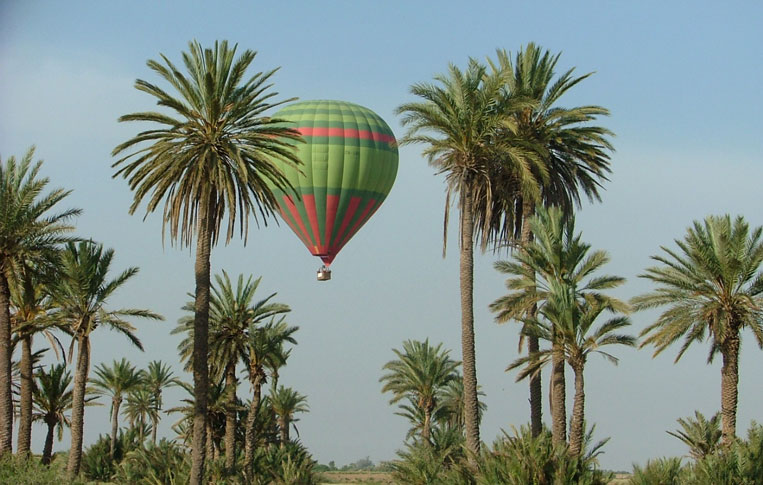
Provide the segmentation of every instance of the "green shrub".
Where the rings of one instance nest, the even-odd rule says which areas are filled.
[[[110,453],[110,435],[99,435],[98,440],[84,451],[81,464],[81,472],[87,479],[97,481],[110,481],[116,471],[117,467],[121,462],[127,453],[138,448],[139,446],[135,430],[129,430],[125,432],[120,431],[115,446],[114,456],[112,460]]]
[[[0,458],[0,484],[29,485],[60,485],[63,483],[71,483],[74,485],[79,485],[83,483],[79,481],[69,482],[64,473],[59,467],[55,466],[50,467],[43,465],[37,457],[32,457],[28,459],[22,459],[12,455],[8,455]]]
[[[114,481],[119,484],[174,485],[187,483],[190,475],[190,458],[181,447],[172,441],[162,439],[158,444],[147,444],[145,448],[141,447],[133,450],[126,454],[124,458],[117,468],[114,477]]]
[[[685,471],[680,458],[662,458],[648,461],[644,468],[634,465],[633,473],[629,483],[632,485],[680,485],[684,483],[682,479]]]
[[[318,482],[314,468],[316,464],[309,452],[298,442],[290,442],[282,448],[276,445],[270,445],[266,447],[260,447],[255,450],[252,469],[253,478],[250,482],[254,485],[313,485]]]

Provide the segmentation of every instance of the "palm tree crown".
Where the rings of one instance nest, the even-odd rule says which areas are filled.
[[[66,413],[72,409],[72,391],[70,387],[72,380],[71,373],[66,369],[66,365],[62,363],[51,366],[48,372],[42,369],[37,372],[36,377],[37,384],[34,388],[33,398],[35,411],[33,415],[34,420],[42,421],[49,427],[43,451],[42,463],[49,463],[51,459],[54,429],[58,429],[58,440],[62,440],[63,428],[70,425],[70,420]]]
[[[135,367],[124,358],[119,361],[114,360],[112,366],[101,364],[94,369],[95,378],[90,380],[92,387],[92,394],[106,396],[111,398],[111,420],[110,451],[112,458],[116,447],[118,425],[118,418],[120,410],[120,406],[123,400],[124,396],[135,390],[143,385],[141,374]]]
[[[763,349],[763,273],[760,268],[763,261],[763,228],[759,227],[751,230],[747,222],[740,216],[732,220],[729,215],[707,217],[703,222],[695,221],[683,240],[676,240],[678,251],[661,246],[664,254],[651,257],[660,264],[649,268],[640,276],[654,282],[658,287],[653,291],[635,298],[631,301],[637,309],[667,307],[655,322],[642,331],[642,346],[654,345],[656,355],[683,337],[683,343],[676,357],[677,362],[692,344],[708,338],[710,345],[708,363],[719,353],[723,356],[721,409],[724,442],[729,443],[735,435],[738,385],[738,363],[742,328],[750,328],[759,346]]]

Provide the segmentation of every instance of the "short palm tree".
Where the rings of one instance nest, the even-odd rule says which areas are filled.
[[[109,279],[109,272],[114,252],[90,241],[85,241],[78,243],[68,243],[61,254],[58,279],[48,287],[55,310],[52,316],[59,324],[67,326],[68,332],[73,336],[69,352],[70,360],[76,343],[78,350],[74,380],[72,416],[71,420],[72,442],[69,455],[68,472],[73,477],[79,473],[82,453],[83,428],[85,393],[90,364],[90,339],[93,331],[101,327],[109,328],[126,336],[131,343],[142,350],[142,344],[134,334],[135,328],[124,318],[142,318],[162,320],[161,316],[145,309],[125,309],[111,310],[107,309],[109,301],[124,284],[138,273],[138,267],[128,268],[115,278]]]
[[[46,268],[31,267],[23,263],[16,271],[11,283],[11,320],[13,336],[12,346],[21,345],[19,400],[19,431],[17,441],[17,454],[23,456],[30,453],[33,404],[33,337],[39,333],[47,338],[51,347],[59,358],[65,355],[62,344],[53,331],[56,326],[54,321],[48,319],[48,313],[51,309],[50,300],[45,288],[45,278],[42,274]]]
[[[270,321],[263,325],[250,329],[249,334],[246,368],[248,377],[252,390],[252,397],[247,415],[245,434],[245,470],[249,471],[253,461],[256,432],[255,426],[260,409],[262,398],[262,385],[266,383],[268,371],[273,375],[275,371],[286,363],[290,350],[286,349],[286,344],[297,344],[293,335],[300,327],[288,325],[283,316],[277,321],[272,317]]]
[[[505,95],[523,103],[501,103],[512,130],[510,136],[515,143],[535,153],[535,157],[522,157],[534,163],[526,165],[530,175],[523,176],[521,184],[502,183],[500,191],[493,199],[497,207],[493,210],[494,220],[489,226],[498,243],[501,237],[508,238],[518,238],[521,245],[527,245],[533,237],[529,222],[538,204],[560,206],[567,216],[580,204],[583,193],[589,200],[600,200],[599,191],[610,170],[610,153],[613,149],[609,139],[614,134],[605,128],[592,125],[599,117],[608,115],[609,111],[603,107],[587,105],[569,108],[558,106],[561,97],[572,88],[593,74],[574,76],[574,67],[557,76],[556,67],[561,54],[552,55],[549,51],[531,43],[518,51],[513,62],[510,55],[504,50],[497,51],[497,62],[490,61],[494,75],[500,75],[504,81]],[[556,426],[555,436],[559,436],[559,423],[565,420],[563,401],[564,389],[563,360],[556,359],[552,373],[552,418]],[[538,436],[541,431],[541,383],[539,374],[530,380],[531,424],[533,435]],[[528,340],[528,352],[538,351],[538,342],[531,336]],[[527,316],[531,318],[536,310],[529,307]]]
[[[148,66],[172,87],[175,93],[168,92],[158,86],[143,80],[136,81],[136,88],[156,98],[158,104],[173,113],[140,112],[122,116],[119,121],[146,122],[156,125],[116,147],[113,155],[128,153],[113,164],[120,169],[113,175],[125,177],[136,194],[129,213],[134,213],[144,199],[148,199],[146,211],[151,213],[164,201],[163,217],[172,241],[180,240],[180,245],[189,245],[196,235],[195,292],[195,331],[193,368],[194,382],[197,392],[192,460],[191,484],[201,483],[203,476],[206,403],[205,390],[208,386],[206,358],[210,289],[210,249],[219,240],[224,218],[229,219],[224,238],[228,243],[234,235],[237,220],[242,233],[246,233],[250,214],[256,218],[258,211],[266,221],[277,206],[271,185],[283,190],[292,188],[272,159],[276,158],[295,164],[300,164],[292,149],[295,140],[302,140],[298,132],[265,115],[268,110],[290,100],[275,102],[268,82],[276,70],[257,73],[247,80],[243,77],[257,54],[247,49],[236,59],[236,47],[231,48],[224,41],[206,49],[197,42],[192,42],[183,57],[187,73],[183,73],[163,55],[161,63],[150,59]]]
[[[174,374],[168,365],[159,360],[150,361],[146,370],[141,370],[142,376],[143,386],[152,393],[156,411],[152,416],[153,420],[151,425],[152,429],[152,443],[156,444],[160,412],[163,406],[162,394],[163,390],[169,387],[180,385],[180,381]]]
[[[72,391],[70,387],[72,380],[71,373],[66,369],[66,365],[62,363],[50,366],[48,371],[42,369],[37,372],[36,377],[37,384],[34,389],[33,399],[34,403],[34,409],[33,419],[43,421],[47,427],[47,433],[42,456],[42,464],[49,464],[51,460],[54,432],[58,428],[58,441],[62,439],[63,430],[65,426],[70,426],[70,420],[66,413],[72,410]]]
[[[736,436],[736,418],[738,398],[738,367],[742,329],[749,328],[763,349],[763,254],[762,227],[750,229],[749,224],[740,216],[732,220],[729,215],[721,216],[708,216],[703,222],[695,221],[683,240],[676,240],[678,251],[661,246],[664,254],[651,257],[660,264],[649,268],[640,276],[654,282],[658,287],[653,291],[634,298],[632,302],[637,309],[668,307],[655,322],[642,331],[643,340],[641,346],[651,345],[655,347],[655,356],[683,337],[683,344],[675,360],[678,361],[692,344],[707,338],[710,342],[709,363],[719,352],[722,356],[721,381],[721,406],[723,441],[728,445]]]
[[[449,216],[450,197],[458,196],[460,239],[460,275],[462,352],[465,398],[466,442],[474,457],[478,455],[480,443],[479,430],[473,304],[473,247],[476,215],[474,201],[492,194],[490,166],[496,155],[496,134],[503,126],[502,116],[494,109],[503,87],[497,78],[486,76],[486,67],[471,59],[465,72],[451,64],[448,74],[435,76],[435,84],[422,83],[413,85],[410,90],[420,101],[403,104],[395,111],[403,116],[401,123],[409,129],[400,144],[422,143],[426,145],[423,154],[438,173],[445,174],[447,189],[444,218],[446,227]]]
[[[42,161],[32,163],[34,148],[30,148],[19,163],[13,155],[4,162],[0,159],[0,456],[12,450],[12,427],[13,411],[11,385],[11,355],[10,282],[20,265],[48,260],[60,243],[69,240],[64,234],[74,229],[66,222],[80,213],[80,209],[71,209],[56,213],[50,213],[70,192],[58,188],[44,194],[49,181],[47,177],[39,177]]]
[[[629,310],[626,304],[601,292],[621,285],[625,279],[614,276],[594,276],[595,272],[608,262],[609,258],[605,251],[589,252],[591,246],[581,241],[581,234],[575,234],[575,216],[566,217],[560,208],[552,207],[547,209],[539,207],[536,214],[528,221],[536,238],[516,253],[514,261],[501,261],[495,264],[498,270],[510,276],[506,283],[510,293],[490,305],[499,320],[524,318],[524,333],[549,341],[552,347],[517,360],[510,365],[509,369],[528,364],[518,375],[518,380],[531,376],[550,360],[570,363],[576,375],[576,403],[583,404],[582,373],[587,354],[596,349],[597,342],[606,345],[617,343],[632,345],[632,339],[610,333],[629,324],[627,318],[612,319],[590,336],[591,326],[596,318],[605,310],[625,312]],[[570,446],[580,450],[583,438],[583,431],[581,417],[574,412],[570,430]],[[554,422],[554,441],[565,442],[566,416],[560,423]],[[533,306],[540,317],[524,317]]]
[[[384,383],[381,392],[392,392],[392,397],[389,404],[394,404],[407,397],[423,413],[423,421],[421,425],[421,438],[425,441],[429,441],[432,415],[437,408],[440,396],[447,385],[459,377],[457,370],[461,362],[452,360],[449,356],[449,351],[442,348],[442,343],[432,347],[426,339],[424,342],[408,340],[403,342],[403,350],[392,349],[398,359],[387,362],[383,367],[386,372],[379,380]]]
[[[143,446],[145,439],[145,430],[158,420],[158,412],[154,393],[144,386],[139,385],[131,390],[126,396],[124,414],[130,423],[130,427],[137,430],[139,442]]]
[[[693,459],[698,461],[716,452],[722,435],[720,427],[720,413],[715,414],[708,420],[700,411],[695,411],[695,418],[680,418],[677,420],[682,429],[673,432],[669,431],[667,433],[679,439],[689,447],[690,451],[690,455]]]
[[[280,433],[280,447],[284,448],[289,441],[289,430],[295,419],[293,414],[310,411],[307,402],[307,397],[292,389],[280,386],[276,389],[271,389],[270,398],[270,402],[273,410],[278,418],[278,425]]]
[[[111,398],[111,431],[110,454],[113,458],[117,440],[119,411],[124,397],[143,385],[140,372],[123,357],[120,361],[114,360],[112,365],[100,364],[94,370],[95,377],[90,380],[92,388],[91,394],[109,397]]]

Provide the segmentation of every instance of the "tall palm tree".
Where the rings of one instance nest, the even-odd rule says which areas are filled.
[[[160,360],[155,360],[148,363],[147,370],[141,370],[142,378],[144,387],[152,393],[156,412],[152,414],[152,443],[156,444],[157,434],[160,412],[163,406],[162,395],[163,390],[169,387],[180,385],[180,381],[173,373],[169,366]]]
[[[47,317],[51,308],[50,299],[45,290],[44,278],[41,274],[43,268],[34,268],[22,263],[16,272],[13,279],[9,281],[11,288],[11,322],[13,335],[12,348],[21,343],[19,402],[19,431],[17,441],[17,454],[24,456],[30,452],[33,405],[33,339],[36,334],[40,333],[47,338],[57,357],[65,355],[61,342],[52,331],[57,325]]]
[[[64,363],[51,365],[48,371],[42,369],[37,372],[36,377],[37,384],[34,389],[33,399],[34,403],[34,410],[33,419],[43,421],[47,427],[47,433],[42,456],[42,464],[49,464],[51,460],[54,432],[58,428],[58,441],[62,439],[63,430],[65,426],[70,426],[70,420],[66,413],[72,410],[72,391],[70,387],[73,378]]]
[[[119,361],[114,360],[112,365],[101,364],[94,369],[95,378],[89,380],[92,387],[92,393],[96,395],[106,396],[111,398],[111,431],[110,454],[113,458],[116,445],[118,428],[118,418],[123,398],[130,393],[143,385],[142,377],[139,371],[130,363],[124,357]]]
[[[124,412],[132,428],[137,430],[139,442],[143,446],[145,439],[145,430],[158,420],[158,416],[157,406],[155,400],[155,394],[144,386],[140,385],[130,390],[126,397]]]
[[[438,406],[440,396],[447,385],[459,377],[457,372],[460,362],[452,360],[449,356],[449,351],[442,348],[442,343],[432,347],[426,339],[424,342],[408,340],[403,342],[403,350],[392,349],[397,358],[388,362],[382,367],[386,372],[379,380],[384,383],[381,392],[392,392],[392,397],[389,404],[394,404],[407,397],[414,406],[422,411],[423,417],[421,429],[421,437],[424,442],[429,442],[432,416]]]
[[[109,310],[107,306],[111,298],[127,281],[138,273],[138,267],[128,268],[115,278],[109,279],[109,272],[114,253],[112,249],[104,249],[102,245],[87,241],[76,243],[68,243],[62,252],[60,260],[59,277],[49,288],[53,304],[56,308],[53,316],[59,323],[68,327],[68,332],[73,336],[69,351],[69,358],[72,359],[73,349],[76,343],[78,352],[74,380],[71,432],[72,442],[69,455],[68,472],[71,476],[76,476],[79,472],[82,454],[85,392],[90,365],[90,339],[92,332],[101,327],[109,328],[126,336],[131,343],[142,350],[142,344],[134,334],[135,328],[124,318],[144,318],[163,321],[163,317],[148,310],[140,309],[127,309]]]
[[[435,84],[414,84],[410,89],[412,94],[423,100],[402,105],[395,111],[403,116],[401,122],[409,129],[400,144],[422,143],[426,145],[423,154],[438,173],[445,174],[447,189],[444,221],[447,229],[451,197],[458,196],[460,245],[461,336],[465,399],[466,437],[467,446],[476,457],[480,451],[473,305],[473,242],[476,220],[474,201],[484,197],[490,198],[492,194],[490,165],[496,155],[498,139],[494,136],[503,127],[503,119],[494,108],[500,95],[501,83],[494,77],[486,77],[486,68],[471,59],[465,72],[451,64],[448,74],[435,76]],[[447,243],[444,239],[443,252]]]
[[[195,330],[193,373],[197,397],[194,426],[191,484],[199,484],[203,481],[206,402],[205,391],[208,386],[207,341],[210,289],[210,249],[219,239],[223,221],[227,216],[226,243],[233,237],[237,219],[243,235],[247,232],[249,215],[256,217],[258,211],[265,222],[277,206],[270,184],[284,191],[292,188],[273,162],[274,158],[300,164],[292,149],[295,140],[302,140],[298,132],[265,115],[268,110],[292,99],[274,103],[268,82],[276,70],[257,73],[245,80],[244,75],[257,54],[247,49],[236,59],[236,45],[231,49],[225,41],[205,49],[197,42],[189,43],[189,52],[182,55],[187,74],[183,73],[164,55],[161,62],[150,60],[147,65],[174,89],[176,96],[147,81],[137,79],[135,88],[157,98],[157,103],[173,113],[140,112],[122,116],[119,121],[138,121],[161,125],[142,132],[114,149],[113,155],[130,152],[115,162],[113,167],[120,167],[114,176],[125,177],[136,194],[129,213],[134,213],[144,199],[148,199],[146,213],[153,212],[164,199],[163,219],[173,242],[180,239],[180,245],[190,245],[196,235],[195,292]]]
[[[12,450],[12,427],[13,411],[11,385],[11,352],[10,287],[9,283],[20,264],[38,262],[49,258],[59,243],[69,240],[63,234],[74,229],[66,222],[80,213],[80,209],[70,209],[57,213],[50,213],[70,192],[58,188],[44,194],[49,178],[38,176],[43,161],[32,163],[34,151],[32,146],[19,163],[13,155],[4,162],[0,159],[0,457]]]
[[[500,194],[492,199],[496,205],[490,233],[497,243],[509,236],[518,237],[521,245],[527,245],[533,237],[528,222],[538,204],[560,206],[567,215],[571,214],[574,207],[579,207],[583,194],[591,201],[600,199],[599,191],[610,170],[610,153],[613,148],[608,138],[614,135],[604,127],[590,125],[601,116],[608,116],[608,109],[590,105],[568,108],[557,106],[561,96],[594,73],[590,73],[575,77],[573,68],[556,77],[555,69],[561,54],[552,55],[549,51],[531,43],[517,52],[514,62],[505,50],[497,50],[497,62],[489,61],[494,73],[504,79],[506,96],[524,101],[523,105],[503,103],[509,107],[504,112],[512,129],[511,136],[537,155],[528,159],[537,162],[527,166],[532,175],[524,177],[525,182],[520,184],[503,184],[508,194]],[[558,433],[559,423],[565,419],[564,398],[564,361],[557,357],[554,362],[551,380],[552,418]],[[538,436],[542,428],[541,381],[539,374],[530,379],[531,425],[533,435]],[[533,337],[528,337],[528,353],[538,352],[538,341]],[[536,310],[531,307],[527,309],[527,317],[532,318]],[[514,211],[514,215],[501,219],[500,215]]]
[[[536,215],[530,218],[527,223],[535,236],[534,240],[523,246],[516,252],[514,261],[500,261],[495,264],[496,270],[509,276],[505,284],[510,293],[493,302],[490,307],[499,322],[514,319],[530,325],[535,325],[537,312],[543,314],[545,306],[553,304],[558,295],[567,295],[568,300],[580,306],[588,299],[605,299],[599,291],[618,287],[625,279],[614,276],[593,276],[591,275],[609,260],[605,251],[590,252],[590,245],[581,241],[581,234],[575,234],[575,219],[573,215],[566,217],[560,208],[552,207],[548,208],[538,207]],[[528,355],[535,356],[543,354],[550,356],[553,365],[562,364],[562,370],[557,369],[555,376],[564,376],[563,371],[565,360],[563,337],[560,326],[550,325],[548,339],[552,346],[551,350],[544,353],[540,350]],[[552,436],[556,443],[566,442],[566,412],[560,416],[558,410],[564,410],[565,393],[563,385],[554,381],[556,387]],[[520,372],[519,379],[536,375],[546,360],[531,363],[532,372]],[[627,305],[613,299],[606,297],[617,311],[627,311]],[[536,333],[525,327],[523,333],[529,336],[537,337]]]
[[[273,410],[278,418],[278,425],[280,432],[280,447],[284,448],[289,441],[289,428],[295,420],[294,415],[296,413],[309,411],[309,407],[307,404],[307,397],[292,389],[280,386],[276,389],[271,389],[270,398],[270,402]]]
[[[661,246],[664,254],[651,257],[660,265],[647,268],[641,276],[656,283],[657,289],[631,300],[637,309],[668,307],[654,323],[643,330],[641,335],[646,337],[640,346],[651,345],[655,347],[655,356],[683,337],[683,344],[675,360],[679,360],[691,345],[706,338],[711,342],[708,364],[719,352],[722,356],[721,381],[721,406],[723,441],[727,445],[735,438],[738,395],[738,367],[742,329],[749,328],[763,349],[763,254],[762,227],[751,229],[743,217],[739,216],[732,221],[730,215],[706,217],[703,223],[695,220],[682,241],[676,240],[678,251]]]
[[[255,427],[262,400],[262,386],[267,380],[267,370],[273,375],[276,369],[284,365],[290,353],[285,347],[288,342],[293,345],[297,343],[293,335],[300,327],[288,325],[283,316],[277,322],[272,316],[270,321],[263,325],[250,328],[247,355],[247,374],[252,390],[252,397],[247,415],[245,434],[245,471],[249,472],[254,455],[255,437]]]

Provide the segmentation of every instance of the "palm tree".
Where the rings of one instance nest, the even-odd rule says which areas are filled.
[[[268,93],[270,77],[277,71],[259,72],[244,82],[244,75],[257,53],[246,49],[236,60],[236,45],[232,48],[224,41],[204,50],[198,42],[189,43],[189,53],[182,53],[187,76],[163,55],[163,63],[151,59],[147,65],[173,87],[180,97],[175,97],[161,88],[144,80],[136,81],[135,88],[157,98],[157,104],[173,111],[174,115],[156,112],[141,112],[122,116],[119,121],[140,121],[161,125],[143,132],[115,148],[113,154],[129,153],[115,162],[113,167],[122,167],[113,175],[125,177],[136,194],[129,213],[134,213],[144,199],[148,198],[146,213],[153,212],[164,199],[164,226],[169,225],[170,240],[189,246],[196,234],[195,293],[195,331],[193,367],[194,383],[197,395],[194,427],[191,484],[199,484],[203,481],[206,402],[205,390],[208,386],[207,341],[210,289],[210,249],[219,239],[224,217],[229,218],[224,241],[231,241],[238,219],[242,235],[247,232],[250,212],[256,218],[258,212],[266,222],[277,206],[271,185],[280,190],[290,190],[291,186],[273,162],[274,157],[295,164],[300,164],[292,149],[293,143],[301,138],[297,131],[285,126],[277,119],[264,116],[266,111],[288,101],[270,102],[277,93]]]
[[[33,403],[33,354],[32,350],[33,338],[36,334],[41,333],[47,338],[57,357],[65,355],[61,342],[51,331],[56,325],[48,318],[48,313],[51,309],[49,297],[45,291],[44,278],[41,274],[42,268],[32,268],[23,263],[10,281],[11,291],[11,322],[13,335],[12,348],[21,343],[19,407],[19,431],[17,441],[17,454],[24,456],[30,452]]]
[[[55,214],[49,212],[71,192],[56,188],[47,194],[43,193],[49,181],[47,177],[39,177],[42,160],[32,164],[34,148],[30,148],[18,164],[13,155],[4,163],[0,159],[0,456],[11,452],[13,408],[11,386],[11,356],[10,281],[21,264],[33,264],[49,258],[59,243],[69,240],[63,234],[74,229],[66,221],[80,213],[80,209],[71,209]]]
[[[690,455],[694,460],[698,461],[716,452],[722,435],[720,427],[720,413],[716,413],[708,421],[702,413],[695,411],[695,419],[689,418],[685,419],[681,418],[677,420],[683,429],[674,432],[668,431],[668,434],[677,438],[690,447]]]
[[[441,418],[439,419],[448,427],[459,429],[463,433],[465,429],[464,414],[464,403],[463,378],[459,375],[448,383],[442,391],[439,401],[439,406]],[[487,409],[487,404],[480,400],[478,408],[480,422],[484,413]],[[485,396],[484,392],[478,390],[478,396]]]
[[[525,176],[522,183],[502,183],[503,190],[492,199],[497,206],[493,210],[494,220],[488,223],[492,237],[498,242],[509,236],[518,237],[521,245],[529,244],[533,236],[528,223],[538,204],[560,206],[567,215],[571,214],[574,207],[580,207],[582,193],[591,201],[600,200],[599,189],[610,171],[609,153],[614,149],[608,139],[613,133],[602,127],[589,125],[600,116],[608,116],[608,110],[599,106],[560,107],[556,105],[566,92],[593,73],[575,77],[573,68],[555,78],[555,68],[561,54],[554,55],[531,42],[517,52],[514,63],[506,50],[497,50],[497,63],[490,62],[494,74],[505,79],[505,96],[524,101],[521,105],[505,103],[504,112],[512,129],[510,136],[517,143],[536,153],[536,157],[524,157],[534,163],[527,165],[531,175]],[[553,364],[551,392],[552,419],[558,436],[560,422],[565,420],[564,399],[564,361],[557,358]],[[541,382],[540,374],[530,379],[531,425],[533,436],[539,436],[542,427]],[[538,351],[538,341],[533,337],[528,337],[528,354]],[[525,316],[532,318],[536,310],[530,306]]]
[[[112,249],[104,250],[102,245],[84,241],[77,244],[68,243],[61,254],[58,278],[49,288],[53,304],[56,308],[53,316],[59,323],[68,327],[68,332],[73,336],[69,352],[71,360],[75,343],[78,349],[74,380],[72,422],[72,442],[69,455],[68,472],[72,477],[79,473],[82,451],[85,390],[88,378],[90,357],[90,338],[93,331],[103,326],[124,334],[132,344],[142,350],[142,344],[134,334],[135,328],[124,318],[129,317],[163,320],[163,317],[148,310],[140,309],[130,309],[108,310],[107,306],[111,297],[131,278],[139,272],[137,267],[128,268],[112,280],[108,276],[114,253]]]
[[[242,274],[237,278],[235,290],[227,273],[223,270],[222,275],[216,275],[211,295],[210,306],[209,358],[214,368],[222,370],[223,375],[214,378],[224,378],[228,400],[226,415],[225,448],[226,468],[231,471],[235,465],[236,393],[237,386],[236,367],[238,362],[247,362],[249,358],[251,333],[260,328],[264,321],[276,315],[290,312],[289,306],[281,303],[271,302],[276,292],[254,303],[255,295],[261,281],[261,277],[253,280],[251,276],[245,281]],[[192,353],[193,329],[193,319],[185,316],[173,333],[186,332],[186,338],[181,342],[179,349],[183,360],[189,361]],[[188,303],[184,308],[190,312],[193,307]]]
[[[292,389],[280,386],[276,389],[271,389],[270,402],[273,410],[278,418],[278,425],[280,432],[280,447],[284,448],[289,441],[289,428],[295,420],[294,414],[300,412],[306,412],[310,410],[307,404],[307,397]]]
[[[590,245],[581,241],[581,234],[575,234],[575,216],[566,217],[560,208],[552,207],[548,209],[539,207],[536,214],[527,221],[535,237],[529,244],[522,246],[515,255],[516,261],[498,261],[495,266],[497,270],[510,276],[506,283],[509,294],[493,302],[490,307],[497,315],[496,320],[521,319],[526,323],[522,332],[529,336],[542,337],[553,345],[550,350],[536,352],[514,362],[510,369],[529,362],[528,367],[519,374],[518,380],[537,374],[550,357],[552,364],[568,361],[566,346],[575,345],[576,334],[569,331],[588,330],[581,327],[582,315],[587,315],[593,302],[604,302],[602,310],[628,311],[628,306],[618,300],[604,295],[599,291],[619,287],[625,279],[614,276],[592,276],[595,272],[609,260],[605,251],[596,251],[589,254]],[[552,433],[555,443],[565,442],[566,416],[562,416],[558,422],[555,418]],[[536,316],[531,316],[530,308],[535,310],[546,319],[541,323]],[[546,325],[547,333],[539,333],[535,328],[539,325]],[[555,316],[555,311],[565,312],[563,321]],[[558,410],[563,405],[555,403],[554,409]],[[563,403],[565,396],[563,391],[559,397]],[[572,315],[577,315],[578,320],[571,321]],[[582,440],[582,434],[576,438]]]
[[[272,316],[270,321],[264,325],[250,329],[247,354],[247,372],[252,391],[252,397],[247,415],[245,434],[245,471],[249,472],[254,455],[255,437],[255,425],[262,401],[261,392],[262,386],[267,380],[267,370],[273,375],[277,369],[284,365],[290,353],[285,347],[287,343],[296,344],[293,334],[300,328],[296,326],[289,326],[283,316],[277,321]]]
[[[462,352],[465,398],[466,442],[474,457],[478,455],[480,442],[479,435],[476,364],[474,344],[473,285],[473,239],[475,231],[475,218],[474,201],[492,195],[490,166],[497,152],[495,135],[503,125],[502,117],[494,108],[500,95],[501,83],[494,77],[487,77],[485,67],[471,59],[465,72],[451,64],[448,74],[435,76],[436,84],[413,84],[410,92],[424,101],[402,104],[396,111],[403,116],[401,123],[409,129],[400,144],[423,143],[427,145],[423,153],[438,173],[445,174],[447,189],[444,221],[447,228],[451,196],[457,195],[460,218],[460,272]],[[447,243],[444,239],[443,252]]]
[[[124,412],[130,424],[131,428],[138,430],[138,436],[139,442],[142,446],[145,440],[145,431],[150,425],[149,421],[154,424],[158,419],[158,415],[157,406],[154,393],[150,390],[143,386],[139,385],[132,389],[127,395]]]
[[[668,307],[653,324],[644,329],[640,335],[646,336],[640,346],[651,345],[655,347],[655,356],[682,337],[684,341],[675,361],[679,360],[692,343],[708,338],[711,342],[708,364],[719,352],[722,356],[721,381],[721,406],[723,441],[727,445],[735,438],[738,391],[738,367],[742,328],[749,328],[753,333],[759,346],[763,348],[763,273],[760,266],[763,261],[762,227],[751,229],[743,217],[739,216],[732,222],[730,215],[720,216],[708,216],[703,223],[695,220],[682,241],[676,240],[679,251],[661,247],[665,254],[651,257],[660,264],[649,268],[640,276],[656,283],[658,287],[653,291],[634,298],[632,302],[637,309]]]
[[[121,404],[125,395],[127,395],[143,385],[143,383],[140,372],[130,363],[124,357],[119,361],[114,360],[112,366],[101,364],[94,369],[95,378],[90,380],[90,384],[93,386],[91,392],[96,395],[106,396],[111,398],[111,431],[110,454],[113,459],[116,444],[118,428],[118,418]]]
[[[392,398],[389,404],[394,404],[405,398],[409,398],[410,402],[423,413],[423,419],[421,427],[421,438],[425,441],[429,441],[432,416],[438,406],[440,396],[447,385],[458,378],[457,370],[460,363],[449,358],[449,350],[442,349],[442,343],[432,347],[426,339],[424,342],[407,340],[403,342],[403,350],[392,349],[398,359],[387,362],[383,367],[386,372],[379,380],[384,383],[381,392],[392,392]]]
[[[47,433],[42,456],[42,464],[49,464],[51,460],[54,432],[58,428],[58,441],[62,439],[63,430],[65,426],[70,426],[70,418],[65,414],[72,409],[72,391],[70,387],[72,380],[71,373],[66,369],[66,365],[62,363],[50,366],[49,372],[41,368],[36,375],[37,384],[34,388],[33,400],[35,410],[32,419],[42,421],[47,425]]]
[[[152,393],[156,412],[152,414],[152,443],[156,444],[159,416],[163,406],[162,395],[163,390],[168,387],[180,385],[180,380],[174,376],[169,366],[160,360],[149,361],[147,369],[141,371],[142,376],[143,386]]]

